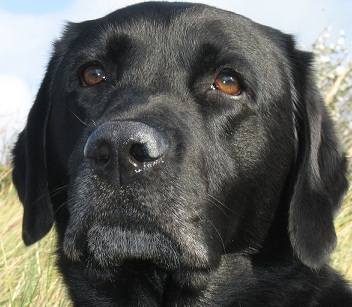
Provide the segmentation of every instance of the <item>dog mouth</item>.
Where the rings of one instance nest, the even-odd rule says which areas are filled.
[[[126,228],[110,226],[95,225],[89,229],[87,236],[87,251],[89,256],[93,258],[98,265],[104,268],[108,268],[112,265],[115,266],[127,261],[149,261],[162,268],[168,270],[174,270],[180,266],[180,254],[176,246],[172,243],[170,239],[155,228],[149,227],[143,229],[130,227]]]
[[[160,269],[170,272],[176,271],[182,268],[187,268],[193,270],[207,270],[209,266],[208,252],[202,244],[198,244],[194,242],[190,243],[188,247],[184,240],[180,237],[176,240],[166,233],[153,225],[132,223],[111,225],[96,222],[85,229],[68,228],[64,239],[63,250],[66,256],[73,261],[82,262],[86,262],[91,272],[106,272],[110,275],[125,263],[151,263]]]
[[[137,228],[116,226],[98,225],[93,225],[87,232],[84,246],[78,242],[73,246],[68,237],[64,240],[64,253],[72,260],[76,260],[78,266],[83,263],[88,277],[100,282],[112,281],[119,277],[121,273],[127,271],[138,272],[142,275],[151,272],[157,278],[162,278],[165,282],[169,277],[177,284],[183,287],[188,287],[191,289],[201,289],[205,286],[210,270],[210,265],[203,248],[195,245],[192,251],[179,247],[179,243],[175,242],[162,232],[154,227]],[[80,259],[76,258],[80,254]]]
[[[64,252],[72,261],[82,261],[82,258],[88,258],[90,264],[94,263],[100,267],[107,269],[118,266],[127,261],[148,261],[153,263],[161,268],[168,270],[174,270],[180,266],[181,258],[180,252],[176,245],[167,236],[154,226],[146,225],[141,226],[129,222],[128,226],[119,224],[115,225],[108,225],[97,223],[93,223],[88,229],[67,229],[64,241]]]

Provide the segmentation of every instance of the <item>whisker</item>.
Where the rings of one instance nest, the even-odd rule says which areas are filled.
[[[212,195],[208,193],[208,196],[214,200],[218,205],[224,208],[232,213],[234,213],[234,211],[230,208],[224,204],[219,200]]]
[[[216,232],[217,234],[220,239],[222,246],[224,254],[225,255],[227,254],[225,244],[223,239],[219,231],[216,226],[212,223],[210,219],[206,217],[204,217],[204,220],[210,224]],[[194,210],[195,214],[197,215],[200,220],[202,220],[201,216]],[[204,230],[208,231],[207,229]]]
[[[221,241],[223,250],[224,251],[224,255],[226,255],[227,254],[225,244],[223,239],[219,231],[216,227],[210,220],[211,219],[206,218],[207,222],[209,222],[217,233]]]
[[[215,202],[210,200],[209,199],[209,203],[213,205],[217,208],[229,219],[231,219],[227,212],[220,206]]]
[[[44,193],[33,202],[35,203],[46,197],[53,197],[58,195],[65,190],[68,186],[69,185],[65,185],[54,189],[51,191]]]
[[[69,109],[72,114],[84,125],[86,126],[90,126],[86,123],[77,115],[71,110]]]
[[[201,220],[207,221],[205,222],[207,222],[213,227],[220,239],[224,253],[225,256],[227,254],[226,250],[225,243],[221,235],[221,234],[217,228],[211,221],[210,219],[205,216],[204,219],[202,219],[202,218],[199,214],[192,206],[187,206],[192,209],[196,216],[197,215],[200,221]],[[186,204],[188,203],[186,199],[182,196],[180,196],[179,199],[180,199]],[[207,229],[204,230],[208,231]],[[179,189],[180,191],[182,190],[180,189]]]
[[[91,120],[92,122],[94,127],[97,127],[98,126],[96,122],[92,119]]]
[[[67,205],[67,201],[63,202],[54,212],[54,216],[56,214]]]
[[[66,106],[69,111],[84,125],[87,127],[89,127],[89,125],[84,121],[74,112],[68,107]],[[93,123],[95,124],[94,120]]]
[[[67,185],[63,185],[65,186],[61,186],[54,189],[50,191],[50,195],[52,196],[56,196],[57,195],[67,188],[69,186]]]
[[[88,127],[89,125],[86,123],[77,115],[72,111],[70,110],[71,113],[84,125]]]

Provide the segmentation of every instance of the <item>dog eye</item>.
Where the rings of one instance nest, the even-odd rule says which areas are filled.
[[[103,81],[107,80],[106,79],[105,71],[101,66],[97,65],[93,65],[86,67],[84,71],[83,72],[82,77],[81,79],[84,86],[91,86],[99,84]]]
[[[240,95],[242,90],[242,88],[240,82],[238,78],[234,72],[230,70],[224,70],[218,74],[215,80],[213,85],[213,89],[216,89],[221,91],[229,95],[236,96]]]

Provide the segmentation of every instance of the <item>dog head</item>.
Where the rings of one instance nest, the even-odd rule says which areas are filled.
[[[92,267],[111,272],[122,263],[130,261],[150,262],[165,270],[208,270],[216,266],[224,253],[259,253],[272,235],[289,240],[293,252],[306,265],[316,268],[323,264],[334,247],[336,239],[333,223],[333,216],[347,187],[345,176],[346,164],[324,104],[313,80],[310,54],[296,50],[291,37],[273,29],[259,25],[241,16],[202,5],[191,4],[149,3],[125,8],[100,19],[68,25],[61,39],[57,41],[44,79],[28,118],[27,126],[21,134],[15,147],[13,179],[24,207],[23,238],[28,245],[42,238],[56,222],[64,255],[73,261],[85,261]]]

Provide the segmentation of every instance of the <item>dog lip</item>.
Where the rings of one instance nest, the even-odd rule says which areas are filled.
[[[177,269],[180,265],[180,254],[177,248],[169,238],[159,231],[155,229],[135,229],[130,227],[94,225],[89,229],[87,236],[87,248],[89,256],[93,258],[98,265],[104,268],[108,268],[112,265],[118,265],[125,261],[134,261],[139,260],[146,261],[150,261],[163,268],[169,270]]]
[[[163,226],[155,224],[155,221],[148,220],[144,215],[143,220],[133,213],[130,208],[124,208],[124,214],[119,214],[119,218],[109,222],[106,219],[106,215],[100,215],[99,218],[91,216],[85,220],[85,223],[74,224],[70,223],[65,235],[65,239],[63,243],[63,251],[67,257],[73,261],[88,261],[91,269],[93,272],[95,267],[104,271],[114,270],[119,267],[122,263],[132,261],[152,263],[164,270],[173,271],[183,268],[193,271],[196,270],[208,270],[211,266],[213,260],[210,256],[210,252],[205,245],[197,241],[194,237],[175,233]]]

